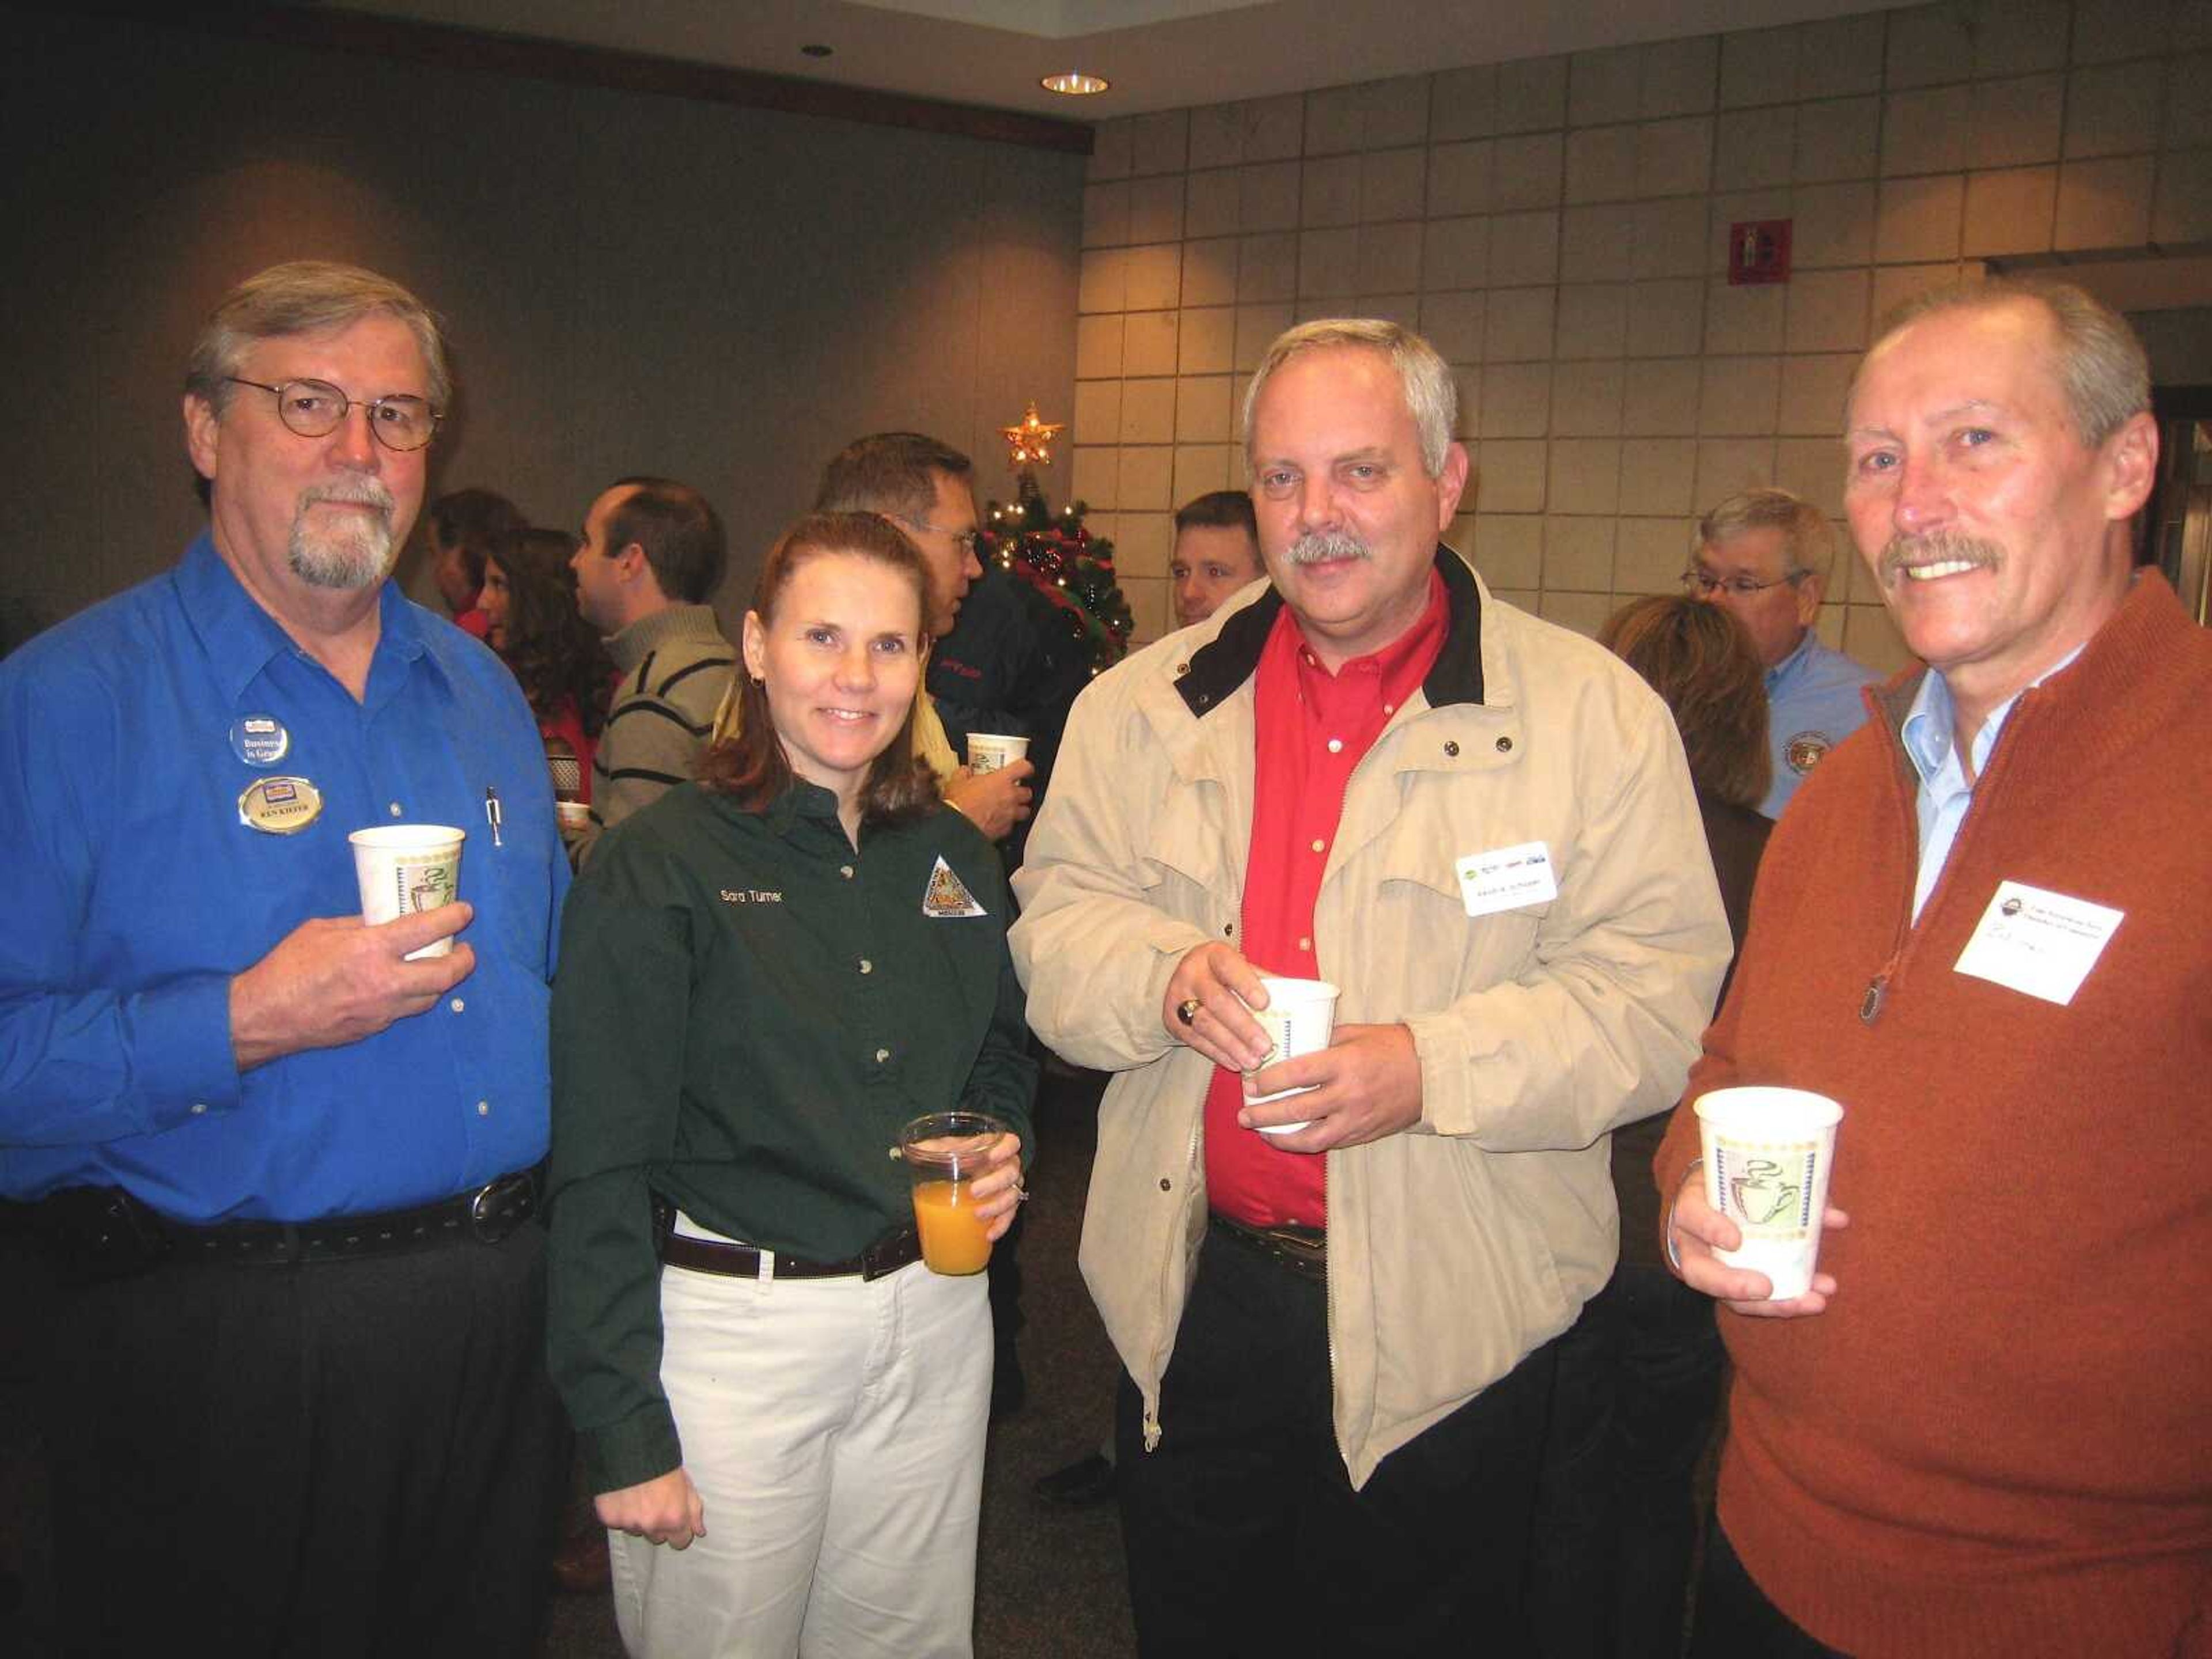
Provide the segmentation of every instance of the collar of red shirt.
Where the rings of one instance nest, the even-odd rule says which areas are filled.
[[[1431,707],[1483,702],[1480,595],[1471,568],[1452,549],[1439,544],[1433,568],[1441,580],[1448,620],[1444,642],[1421,687]],[[1194,652],[1176,683],[1177,692],[1193,714],[1201,717],[1236,691],[1255,672],[1285,602],[1272,586],[1256,600],[1231,614],[1213,639]]]

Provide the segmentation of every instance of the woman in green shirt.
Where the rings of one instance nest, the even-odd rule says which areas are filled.
[[[635,1655],[969,1653],[976,1520],[993,1349],[983,1277],[940,1277],[917,1261],[907,1176],[892,1152],[902,1123],[923,1113],[962,1106],[1010,1125],[975,1191],[994,1239],[1012,1218],[1036,1078],[1004,934],[1009,905],[999,857],[910,757],[913,710],[923,661],[923,568],[910,542],[874,514],[818,514],[802,520],[769,553],[745,627],[738,729],[709,753],[700,775],[608,834],[569,897],[554,1001],[551,1355],[612,1546],[617,1621]]]

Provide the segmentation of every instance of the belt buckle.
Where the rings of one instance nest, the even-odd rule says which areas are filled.
[[[467,1210],[471,1235],[480,1243],[493,1246],[505,1241],[531,1213],[530,1176],[525,1173],[500,1177],[473,1194]]]
[[[860,1275],[864,1282],[869,1282],[894,1272],[906,1265],[911,1258],[902,1258],[901,1254],[905,1237],[902,1233],[894,1233],[871,1242],[860,1253]]]

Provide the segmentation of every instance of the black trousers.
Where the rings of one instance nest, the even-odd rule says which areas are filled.
[[[1850,1659],[1844,1653],[1820,1643],[1776,1607],[1750,1577],[1723,1531],[1717,1524],[1711,1529],[1698,1583],[1689,1659]]]
[[[1393,1656],[1492,1655],[1516,1659],[1528,1650],[1520,1601],[1553,1358],[1548,1345],[1480,1395],[1388,1457],[1362,1490],[1353,1492],[1334,1438],[1324,1288],[1215,1227],[1208,1237],[1163,1387],[1158,1449],[1143,1450],[1139,1394],[1125,1375],[1117,1407],[1119,1489],[1139,1650],[1144,1656]]]
[[[1698,1525],[1692,1478],[1715,1429],[1726,1361],[1711,1301],[1656,1266],[1625,1262],[1558,1345],[1557,1373],[1539,1496],[1531,1571],[1531,1607],[1540,1659],[1675,1659],[1682,1653],[1686,1604]]]
[[[345,1659],[532,1655],[540,1633],[568,1437],[544,1369],[544,1234],[528,1224],[497,1246],[462,1241],[419,1253],[296,1267],[171,1267],[65,1294],[41,1389],[48,1443],[58,1618],[67,1654],[139,1658],[190,1644],[240,1655]]]

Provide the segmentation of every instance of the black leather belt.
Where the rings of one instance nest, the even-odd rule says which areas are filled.
[[[655,1206],[660,1256],[666,1264],[700,1273],[733,1278],[759,1278],[764,1254],[772,1259],[772,1278],[805,1279],[857,1277],[866,1281],[885,1276],[921,1259],[919,1232],[910,1227],[895,1231],[872,1243],[857,1256],[836,1261],[814,1261],[749,1246],[692,1237],[672,1231],[673,1210],[665,1205]]]
[[[419,1250],[464,1241],[497,1245],[538,1212],[538,1172],[528,1170],[503,1176],[483,1187],[433,1205],[403,1210],[295,1224],[237,1221],[205,1228],[162,1221],[176,1260],[235,1265],[271,1265],[352,1259]]]
[[[1327,1258],[1326,1234],[1323,1229],[1289,1224],[1268,1228],[1255,1228],[1218,1212],[1209,1214],[1209,1224],[1237,1242],[1259,1252],[1278,1264],[1314,1282],[1325,1282]]]
[[[233,1266],[276,1266],[355,1259],[422,1250],[464,1241],[497,1245],[538,1212],[538,1175],[535,1169],[504,1176],[479,1188],[429,1206],[294,1224],[250,1220],[199,1226],[170,1219],[120,1188],[68,1188],[23,1208],[24,1229],[53,1246],[71,1277],[89,1280],[145,1272],[165,1262]]]

